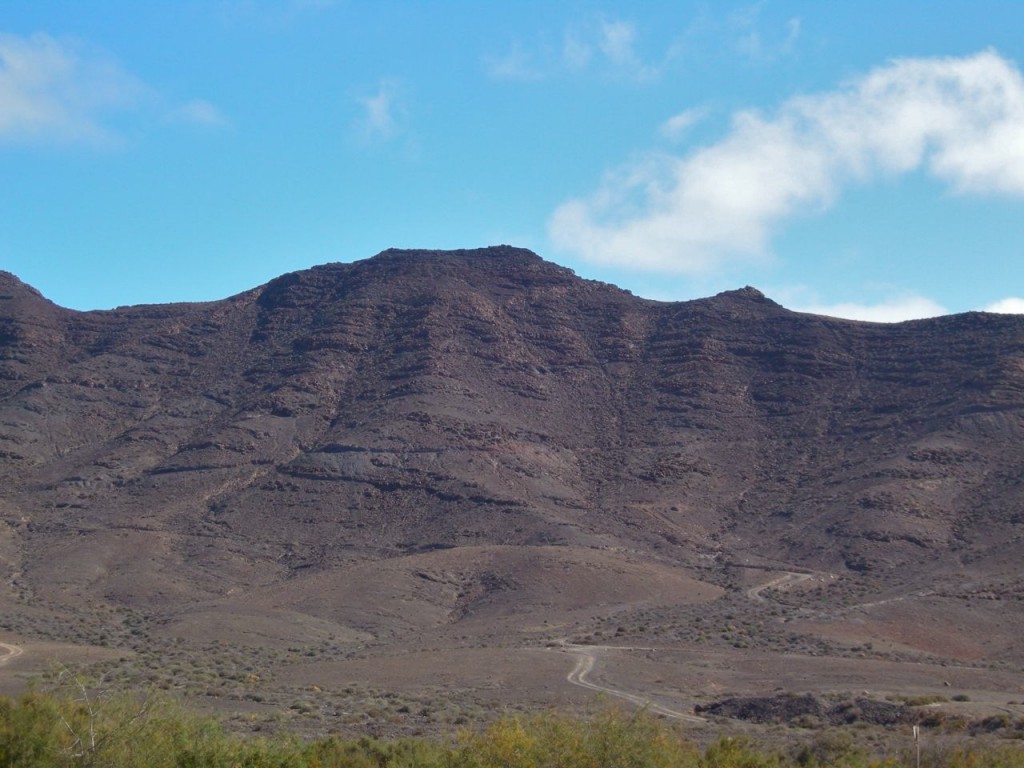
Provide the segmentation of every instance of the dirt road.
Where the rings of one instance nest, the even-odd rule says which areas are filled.
[[[751,599],[760,602],[768,602],[761,593],[768,589],[782,587],[802,582],[813,578],[813,574],[807,573],[786,572],[776,578],[765,583],[751,588],[746,591],[747,596]]]
[[[646,707],[650,712],[690,723],[706,723],[705,719],[698,716],[673,710],[658,704],[643,696],[592,682],[587,678],[597,664],[597,651],[613,649],[609,646],[588,646],[565,644],[564,651],[578,656],[577,662],[566,678],[569,683],[591,690],[602,692],[611,696],[622,699],[640,707]],[[633,650],[635,649],[614,647],[614,650]]]
[[[21,647],[11,644],[0,642],[0,650],[7,651],[2,655],[0,655],[0,666],[3,666],[11,660],[23,654],[23,650]]]

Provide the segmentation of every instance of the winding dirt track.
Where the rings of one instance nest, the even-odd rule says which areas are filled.
[[[11,644],[0,642],[0,649],[6,650],[6,653],[0,656],[0,666],[4,666],[9,661],[19,656],[24,652],[21,647]]]
[[[694,715],[673,710],[658,704],[643,696],[631,693],[592,682],[586,678],[594,669],[597,660],[596,651],[605,648],[596,646],[586,646],[565,644],[564,651],[578,656],[577,662],[566,678],[569,683],[591,690],[602,692],[614,697],[622,699],[640,707],[646,707],[650,712],[686,722],[693,723],[706,723],[706,719]],[[637,650],[629,648],[616,648],[616,650]]]
[[[807,573],[786,572],[772,580],[763,584],[748,589],[746,593],[750,599],[760,602],[768,602],[761,593],[768,589],[787,586],[787,585],[794,584],[813,578],[813,574]]]
[[[591,690],[601,692],[629,702],[637,706],[645,707],[651,712],[682,721],[695,724],[706,723],[706,719],[693,714],[680,712],[663,706],[643,696],[592,682],[587,678],[597,664],[597,651],[604,650],[653,650],[627,647],[576,645],[564,642],[563,650],[578,657],[575,665],[566,678],[569,683]],[[814,578],[815,574],[806,572],[801,573],[786,571],[777,577],[765,583],[746,590],[747,597],[757,602],[768,602],[761,592],[769,589],[789,586]]]

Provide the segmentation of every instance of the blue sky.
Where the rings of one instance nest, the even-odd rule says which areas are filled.
[[[987,1],[727,2],[411,2],[323,0],[212,0],[181,2],[4,0],[0,9],[0,263],[61,305],[79,309],[222,298],[315,263],[363,259],[389,247],[455,248],[507,243],[527,247],[585,277],[611,282],[650,298],[683,301],[750,284],[792,309],[886,321],[972,310],[1024,310],[1024,3]]]

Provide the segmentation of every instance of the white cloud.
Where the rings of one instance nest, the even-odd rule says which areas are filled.
[[[130,114],[142,111],[161,111],[169,119],[208,126],[223,126],[227,121],[215,105],[203,100],[191,100],[170,109],[154,92],[105,53],[78,41],[59,40],[39,32],[29,38],[0,33],[0,142],[36,142],[70,144],[113,145],[120,140],[114,121],[117,114]]]
[[[593,262],[647,269],[695,273],[710,271],[730,261],[765,257],[772,234],[787,218],[828,208],[847,185],[922,169],[962,193],[999,193],[1024,197],[1024,78],[1013,64],[990,50],[970,57],[896,60],[832,92],[789,99],[772,115],[750,110],[734,114],[730,132],[716,143],[683,156],[652,155],[606,175],[599,189],[590,198],[569,200],[554,212],[548,227],[555,245]]]
[[[802,20],[798,17],[792,17],[786,21],[786,27],[787,33],[783,45],[784,52],[788,52],[792,50],[800,36],[802,29]]]
[[[399,82],[387,79],[379,82],[373,94],[357,99],[363,110],[358,127],[361,135],[364,139],[372,141],[386,141],[395,137],[403,131],[406,118],[406,110],[400,94]]]
[[[206,127],[221,127],[227,125],[228,121],[223,114],[216,106],[205,100],[191,100],[172,110],[171,117],[176,120]]]
[[[598,27],[597,40],[598,48],[615,71],[632,79],[647,80],[656,77],[658,73],[658,67],[644,63],[636,50],[637,40],[637,32],[635,22],[622,20],[601,20]]]
[[[995,313],[1016,314],[1024,314],[1024,298],[1010,297],[996,302],[986,307],[984,311]]]
[[[145,91],[144,86],[107,56],[78,43],[60,41],[41,33],[26,38],[0,33],[0,141],[40,141],[107,143],[116,139],[116,133],[103,121],[110,113],[131,107]]]
[[[562,58],[566,66],[572,71],[581,71],[587,68],[590,64],[593,58],[593,49],[589,44],[580,39],[574,33],[567,33],[563,45],[562,54]]]
[[[787,20],[781,33],[776,30],[765,30],[760,15],[766,3],[758,2],[751,6],[738,10],[730,15],[728,25],[735,37],[735,47],[740,54],[756,62],[770,62],[793,53],[802,31],[802,20],[798,17],[792,17]]]
[[[707,115],[707,110],[700,108],[691,108],[675,115],[671,117],[661,124],[659,131],[664,138],[675,141],[682,137],[691,127],[703,119]]]
[[[505,53],[499,56],[488,56],[484,58],[485,66],[488,74],[495,79],[528,81],[542,79],[544,75],[543,71],[535,64],[531,55],[517,42]]]
[[[644,81],[657,77],[662,67],[645,61],[640,51],[639,34],[635,23],[627,19],[605,19],[601,18],[575,25],[565,31],[560,50],[540,42],[527,46],[516,40],[504,54],[483,56],[485,71],[492,77],[499,79],[527,81],[544,79],[561,75],[594,72],[621,79]]]
[[[599,37],[598,44],[601,50],[611,61],[621,64],[628,64],[634,61],[636,57],[634,46],[636,38],[636,28],[633,22],[619,20],[613,21],[601,20],[599,28]]]
[[[847,319],[877,322],[894,322],[935,317],[948,314],[947,309],[930,299],[915,295],[907,295],[872,304],[851,302],[831,304],[817,304],[795,307],[796,311]]]

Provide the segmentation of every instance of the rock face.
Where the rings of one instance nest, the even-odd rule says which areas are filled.
[[[857,698],[850,701],[827,702],[811,695],[777,695],[772,697],[737,697],[697,707],[696,712],[759,723],[806,725],[823,721],[833,725],[841,725],[855,722],[889,726],[921,720],[921,713],[913,711],[905,705],[884,701],[862,698]]]
[[[855,578],[915,579],[1020,560],[1024,515],[1024,317],[975,313],[888,326],[793,313],[748,288],[686,303],[657,303],[577,276],[526,251],[504,246],[470,251],[386,251],[366,261],[314,267],[222,301],[81,313],[61,309],[7,273],[0,273],[0,566],[8,601],[35,599],[72,605],[86,600],[158,608],[278,584],[298,576],[459,548],[515,545],[634,553],[653,563],[687,570],[738,563],[812,569]],[[501,591],[497,576],[477,589]]]

